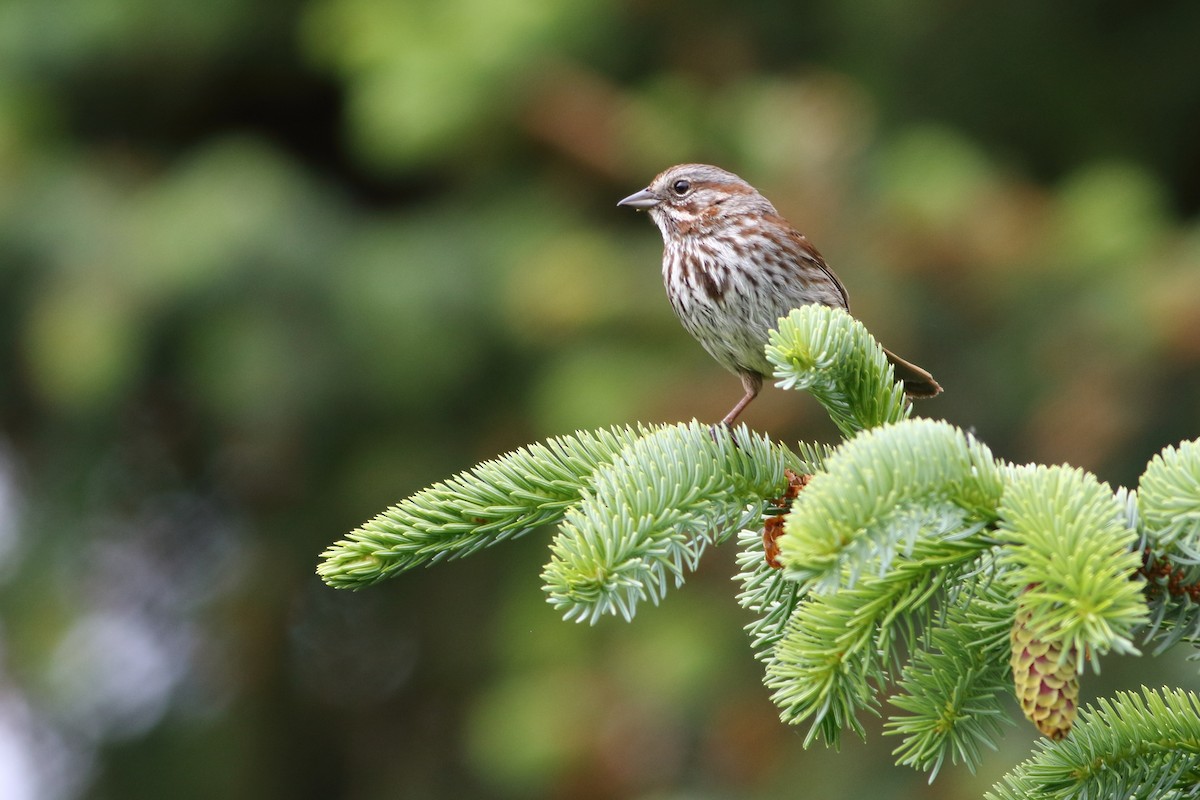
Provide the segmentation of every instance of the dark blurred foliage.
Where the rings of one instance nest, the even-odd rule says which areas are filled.
[[[542,601],[538,577],[548,533],[351,595],[323,587],[313,573],[319,551],[354,525],[422,486],[533,439],[599,425],[718,417],[741,390],[675,323],[660,287],[658,233],[613,203],[674,162],[712,160],[753,181],[818,244],[849,286],[857,315],[887,344],[934,371],[947,393],[919,410],[971,428],[1006,459],[1070,462],[1127,485],[1161,446],[1196,435],[1200,386],[1200,4],[1185,2],[784,3],[419,0],[0,0],[0,798],[25,798],[844,797],[973,797],[1026,753],[1033,734],[1019,727],[977,777],[949,768],[935,783],[889,764],[892,742],[877,735],[838,754],[801,748],[802,736],[778,723],[740,627],[729,552],[715,552],[689,585],[629,625],[567,626]],[[835,438],[809,398],[769,391],[745,419],[785,440]],[[1085,699],[1121,685],[1195,682],[1191,669],[1168,662],[1119,662],[1085,682]]]

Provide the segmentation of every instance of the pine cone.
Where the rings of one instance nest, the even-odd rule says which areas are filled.
[[[1062,644],[1043,641],[1037,638],[1028,627],[1032,616],[1028,610],[1019,609],[1011,633],[1012,652],[1011,663],[1016,693],[1025,716],[1032,721],[1042,734],[1053,740],[1060,740],[1069,733],[1076,715],[1079,684],[1075,658],[1070,654],[1060,663]]]

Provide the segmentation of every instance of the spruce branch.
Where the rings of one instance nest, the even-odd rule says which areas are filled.
[[[775,367],[776,386],[786,389],[806,390],[819,401],[845,436],[850,437],[859,431],[908,418],[912,412],[912,407],[881,347],[862,324],[843,310],[814,304],[800,307],[779,320],[778,328],[771,332],[766,350],[767,358]]]
[[[1134,630],[1149,618],[1140,582],[1131,579],[1142,565],[1137,546],[1137,532],[1127,526],[1125,509],[1109,487],[1090,474],[1074,468],[1034,466],[1014,468],[1000,504],[998,534],[1004,544],[999,560],[1005,582],[1020,594],[1019,611],[1028,614],[1027,628],[1036,639],[1061,645],[1061,658],[1076,659],[1075,670],[1081,670],[1085,656],[1095,657],[1111,651],[1137,653],[1132,638]]]
[[[739,549],[737,563],[741,571],[735,577],[741,584],[742,588],[737,597],[739,604],[755,614],[755,620],[745,626],[757,658],[764,659],[771,654],[803,596],[801,584],[787,579],[782,571],[771,566],[765,557],[761,530],[747,528],[738,533],[737,542]]]
[[[995,749],[1004,724],[1013,724],[1002,703],[1012,690],[1008,662],[1010,648],[1009,634],[1016,608],[1008,591],[982,573],[948,598],[946,611],[929,630],[927,644],[916,649],[899,682],[899,691],[889,702],[906,714],[893,714],[885,725],[885,734],[903,736],[901,744],[893,751],[898,763],[929,772],[931,783],[947,760],[964,764],[973,771],[982,759],[981,747]]]
[[[1159,554],[1147,547],[1142,550],[1142,566],[1138,572],[1145,580],[1145,594],[1149,611],[1149,621],[1144,637],[1149,641],[1158,641],[1153,651],[1157,655],[1181,641],[1200,642],[1200,584],[1196,580],[1192,570],[1185,567],[1175,566],[1169,557]]]
[[[1192,562],[1200,561],[1200,440],[1190,440],[1173,447],[1167,447],[1152,459],[1140,479],[1138,496],[1140,515],[1148,535],[1155,550],[1162,553],[1176,552]]]
[[[899,660],[898,645],[915,640],[916,632],[927,625],[934,603],[993,543],[981,533],[992,520],[1003,489],[1000,470],[987,448],[948,423],[908,420],[863,432],[834,451],[793,504],[779,548],[787,579],[799,582],[802,596],[781,638],[767,657],[766,683],[785,721],[793,724],[812,719],[808,742],[820,737],[835,745],[843,728],[863,733],[856,712],[878,706],[872,685],[882,689]]]
[[[317,572],[327,584],[336,588],[360,588],[423,564],[464,556],[495,543],[520,536],[540,526],[556,522],[579,497],[597,467],[614,459],[625,447],[653,429],[623,427],[559,437],[505,454],[418,492],[375,517],[324,551]]]
[[[878,709],[877,691],[887,685],[890,674],[899,667],[901,646],[914,646],[919,631],[928,626],[939,599],[945,597],[962,577],[974,571],[975,563],[990,545],[983,537],[940,539],[935,537],[916,540],[907,556],[894,559],[884,575],[866,574],[853,585],[829,592],[804,594],[775,647],[766,658],[765,684],[773,691],[772,699],[780,709],[781,720],[793,725],[812,719],[806,745],[819,738],[836,746],[842,730],[849,729],[862,736],[865,732],[856,716],[859,711]]]
[[[695,566],[706,549],[738,534],[739,602],[756,616],[746,628],[783,721],[810,724],[806,745],[819,738],[836,745],[843,729],[864,735],[860,712],[883,713],[885,693],[894,688],[886,733],[901,737],[896,760],[935,776],[947,760],[973,768],[1009,719],[1001,705],[1017,685],[1025,712],[1050,736],[1064,736],[1071,727],[1079,667],[1109,651],[1135,653],[1135,633],[1165,648],[1182,640],[1200,640],[1200,440],[1166,449],[1149,464],[1136,492],[1113,490],[1086,472],[1068,467],[1001,466],[985,445],[949,423],[916,419],[878,343],[843,311],[808,305],[782,319],[767,348],[780,387],[808,389],[823,405],[848,439],[835,449],[802,444],[794,451],[747,430],[689,424],[580,432],[519,449],[414,494],[325,550],[319,572],[330,586],[358,588],[416,566],[460,556],[559,521],[543,577],[547,599],[566,619],[594,622],[607,613],[632,618],[641,601],[657,602]],[[992,797],[1200,797],[1200,700],[1189,692],[1122,694],[1084,713],[1068,738],[1049,743],[995,788]]]
[[[757,657],[766,659],[783,632],[802,596],[801,585],[787,578],[778,561],[778,538],[772,538],[773,553],[767,546],[767,536],[778,537],[782,532],[784,514],[789,511],[791,502],[821,467],[830,450],[819,450],[801,445],[802,473],[784,471],[790,482],[783,497],[773,499],[764,513],[764,527],[761,535],[758,529],[745,529],[739,532],[737,563],[741,571],[733,578],[742,584],[737,599],[740,605],[756,614],[756,619],[745,627]]]
[[[1146,594],[1150,610],[1150,621],[1147,638],[1158,642],[1154,652],[1160,652],[1184,640],[1200,641],[1200,440],[1192,440],[1165,449],[1151,460],[1140,479],[1133,512],[1138,516],[1142,535],[1143,563],[1141,574],[1146,580]]]
[[[861,572],[883,573],[897,554],[910,550],[918,536],[951,537],[972,535],[993,520],[1003,487],[999,468],[987,447],[949,423],[912,419],[861,433],[836,450],[795,503],[785,523],[787,534],[781,542],[781,558],[791,579],[806,582],[822,592],[853,584]]]
[[[657,603],[667,590],[670,578],[679,586],[688,570],[694,570],[707,545],[721,543],[760,516],[767,497],[777,494],[784,483],[784,468],[803,468],[794,453],[741,426],[732,430],[693,423],[662,428],[631,443],[610,463],[598,468],[579,503],[568,510],[551,547],[552,558],[542,575],[549,602],[568,619],[595,622],[602,614],[619,614],[629,620],[642,600]]]
[[[1125,800],[1161,800],[1165,798],[1194,798],[1200,796],[1200,699],[1193,693],[1175,689],[1154,690],[1143,687],[1141,694],[1119,691],[1114,699],[1100,699],[1094,708],[1083,708],[1071,736],[1059,742],[1041,741],[1036,755],[1013,770],[985,796],[990,800],[1065,800],[1069,798],[1121,798]]]

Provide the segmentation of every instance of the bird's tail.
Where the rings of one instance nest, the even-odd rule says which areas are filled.
[[[927,398],[934,397],[942,391],[942,387],[937,383],[929,372],[903,359],[884,348],[884,352],[889,361],[893,366],[896,379],[903,383],[905,392],[910,398]]]

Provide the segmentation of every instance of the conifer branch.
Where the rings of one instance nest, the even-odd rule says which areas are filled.
[[[802,466],[793,453],[742,426],[732,431],[722,426],[712,427],[694,423],[660,429],[628,445],[612,463],[598,468],[580,503],[569,509],[551,546],[552,558],[542,575],[549,602],[569,619],[594,622],[603,614],[619,614],[629,620],[642,599],[657,603],[668,589],[668,578],[681,585],[687,570],[694,570],[706,546],[723,542],[760,516],[766,500],[784,484],[784,468]]]
[[[775,367],[776,385],[782,388],[808,391],[819,401],[845,436],[850,437],[859,431],[906,419],[912,414],[912,407],[881,347],[861,323],[842,310],[814,304],[800,307],[779,320],[778,328],[771,332],[766,350],[767,358]]]
[[[890,716],[884,734],[903,736],[902,744],[893,751],[900,763],[929,773],[932,782],[948,758],[973,770],[982,760],[981,746],[995,750],[1003,725],[1013,723],[1003,705],[1013,686],[1008,664],[1010,646],[1009,635],[1016,607],[1008,593],[996,582],[978,576],[950,598],[945,614],[930,629],[926,645],[916,649],[899,682],[900,691],[889,702],[905,713]]]
[[[796,502],[785,524],[787,534],[781,543],[781,557],[790,579],[807,582],[823,592],[854,583],[861,572],[883,573],[897,553],[910,549],[918,536],[951,537],[971,535],[993,520],[1003,487],[998,467],[987,447],[948,423],[925,420],[911,420],[865,432],[842,445],[826,462],[824,472],[817,474]]]
[[[864,735],[858,715],[883,710],[883,695],[894,688],[887,734],[899,736],[898,762],[935,774],[948,761],[974,767],[1008,720],[1002,705],[1018,683],[1023,710],[1049,736],[1066,736],[1075,715],[1078,667],[1110,651],[1136,653],[1135,635],[1157,641],[1159,651],[1181,641],[1200,641],[1200,440],[1166,449],[1149,464],[1135,494],[1071,467],[1001,466],[982,442],[946,422],[909,419],[912,409],[870,333],[843,311],[807,305],[780,321],[767,351],[781,387],[806,389],[817,397],[847,438],[835,449],[800,444],[796,452],[742,427],[733,430],[694,423],[560,436],[487,462],[412,495],[325,550],[318,572],[332,587],[359,588],[421,564],[458,557],[547,524],[561,522],[542,576],[548,601],[568,619],[594,622],[606,613],[632,619],[640,602],[659,602],[672,583],[680,584],[708,547],[738,536],[739,602],[756,616],[746,628],[766,681],[786,723],[810,723],[806,745],[819,738],[836,745],[843,729]],[[1039,753],[993,789],[992,797],[1195,797],[1200,784],[1200,700],[1191,692],[1129,693],[1084,712],[1068,738],[1041,743]],[[807,477],[782,499],[788,469]]]
[[[1200,699],[1194,693],[1170,689],[1155,690],[1143,688],[1141,694],[1120,691],[1113,700],[1100,699],[1094,708],[1083,708],[1070,737],[1058,742],[1040,741],[1037,755],[1015,768],[985,796],[990,800],[1060,800],[1064,798],[1121,798],[1125,800],[1154,800],[1195,797],[1200,789]]]
[[[766,549],[767,530],[765,526],[762,532],[756,529],[745,529],[739,532],[737,563],[741,571],[735,577],[742,587],[737,597],[739,604],[756,615],[756,619],[745,627],[751,639],[751,646],[758,658],[768,658],[784,631],[803,594],[800,584],[787,578],[780,565]],[[790,509],[790,504],[815,473],[821,471],[823,462],[833,450],[826,448],[808,447],[802,444],[800,448],[801,470],[794,493],[789,485],[788,496],[774,499],[764,513],[767,524],[775,524],[777,535],[782,529],[782,518]]]
[[[899,662],[901,645],[916,643],[918,631],[927,626],[940,598],[944,598],[962,576],[972,571],[976,560],[990,545],[983,536],[966,538],[925,538],[916,540],[907,554],[892,560],[884,575],[865,574],[853,585],[829,592],[805,594],[767,661],[765,682],[785,722],[795,724],[812,719],[806,744],[819,738],[836,745],[844,728],[863,735],[863,728],[856,718],[857,711],[877,709],[876,691],[889,684],[889,676]]]
[[[326,583],[336,588],[361,588],[417,566],[466,555],[503,540],[515,538],[545,524],[556,522],[579,497],[597,467],[614,459],[625,447],[653,429],[624,427],[559,437],[514,451],[424,489],[380,514],[325,550],[317,572]]]
[[[1200,641],[1200,440],[1192,440],[1165,449],[1151,460],[1141,478],[1132,512],[1137,516],[1142,536],[1143,563],[1140,573],[1146,580],[1146,595],[1150,612],[1148,639],[1157,640],[1155,652],[1161,652],[1183,640]]]
[[[1135,531],[1126,526],[1124,509],[1110,488],[1089,474],[1074,468],[1037,466],[1013,469],[999,509],[999,535],[1004,543],[1000,558],[1004,579],[1020,596],[1020,609],[1029,614],[1028,631],[1042,641],[1062,644],[1064,657],[1078,658],[1075,668],[1080,671],[1086,653],[1093,659],[1111,650],[1136,654],[1132,639],[1134,630],[1149,618],[1140,583],[1131,579],[1142,565]]]
[[[1158,640],[1153,652],[1158,654],[1181,641],[1200,642],[1200,584],[1194,580],[1191,570],[1173,565],[1170,559],[1147,547],[1142,550],[1142,565],[1138,572],[1145,580],[1145,595],[1149,612],[1149,621],[1145,635],[1148,641]]]
[[[1141,518],[1155,550],[1162,553],[1175,552],[1193,563],[1200,561],[1200,438],[1167,447],[1151,460],[1139,481],[1138,503]]]
[[[757,658],[764,659],[770,656],[804,595],[799,583],[787,579],[782,570],[773,568],[765,557],[761,530],[747,528],[739,532],[737,564],[741,570],[735,578],[743,586],[737,597],[739,604],[755,614],[755,620],[745,626]]]

